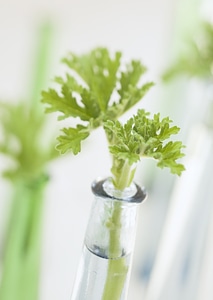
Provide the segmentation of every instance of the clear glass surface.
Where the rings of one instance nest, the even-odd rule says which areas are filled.
[[[71,299],[74,300],[125,300],[127,295],[131,265],[131,260],[134,247],[138,205],[146,198],[146,193],[138,186],[134,184],[130,187],[123,191],[115,190],[110,179],[93,182],[92,189],[95,197],[86,231],[84,244],[79,266],[73,291]]]

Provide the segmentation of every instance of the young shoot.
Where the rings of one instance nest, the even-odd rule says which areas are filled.
[[[59,120],[67,118],[79,120],[75,127],[63,128],[62,135],[58,137],[59,145],[58,143],[57,148],[62,154],[69,151],[76,155],[81,151],[82,142],[89,137],[91,131],[101,126],[105,131],[109,147],[109,151],[112,157],[112,164],[111,171],[114,185],[117,189],[121,190],[130,185],[134,177],[135,165],[143,157],[150,157],[156,160],[159,167],[168,167],[172,173],[180,175],[184,168],[184,166],[176,161],[183,156],[182,150],[183,146],[179,140],[174,142],[170,140],[171,136],[179,132],[178,126],[170,126],[172,121],[168,117],[161,120],[159,114],[155,114],[151,119],[150,114],[141,109],[123,125],[119,120],[119,117],[129,110],[142,99],[149,89],[153,86],[153,82],[141,83],[141,80],[146,70],[145,66],[138,60],[133,60],[125,64],[122,63],[122,55],[119,51],[113,55],[105,48],[97,48],[86,54],[78,55],[71,53],[62,61],[68,66],[70,72],[66,74],[65,78],[57,77],[56,81],[60,86],[60,92],[53,89],[42,92],[42,102],[47,104],[46,112],[60,112]]]

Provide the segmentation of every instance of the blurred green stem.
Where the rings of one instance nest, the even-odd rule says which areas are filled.
[[[16,179],[12,179],[12,187],[14,194],[12,201],[11,211],[4,252],[2,276],[0,284],[0,300],[38,300],[38,286],[40,266],[40,258],[42,225],[43,195],[48,177],[39,173],[44,169],[46,161],[44,160],[42,151],[36,151],[36,147],[40,148],[39,139],[37,140],[38,146],[36,143],[32,143],[31,139],[43,134],[42,129],[38,128],[38,132],[31,137],[31,129],[35,125],[31,123],[39,124],[43,120],[44,116],[39,100],[40,96],[40,92],[44,87],[50,64],[50,59],[52,55],[53,28],[51,23],[44,21],[41,25],[38,32],[38,47],[36,51],[34,64],[29,71],[32,75],[30,87],[29,97],[26,103],[29,113],[29,128],[23,128],[24,139],[22,144],[23,148],[19,155],[21,158],[26,155],[25,159],[20,160],[20,170]],[[34,160],[38,163],[39,168],[34,170],[33,166]],[[32,164],[29,163],[32,159]],[[26,160],[30,157],[29,161]]]
[[[11,217],[4,252],[4,261],[2,277],[0,289],[0,300],[34,300],[38,299],[38,284],[40,264],[40,254],[42,217],[43,199],[43,195],[47,180],[46,176],[42,176],[35,182],[28,184],[26,181],[22,180],[17,181],[15,185],[15,193],[12,205]]]
[[[31,81],[29,94],[28,96],[31,101],[31,107],[33,108],[34,114],[38,114],[38,116],[43,115],[43,108],[41,104],[40,106],[41,91],[47,83],[48,81],[51,62],[52,57],[53,53],[53,46],[54,32],[52,24],[48,22],[43,22],[38,31],[38,40],[37,44],[38,44],[35,55],[36,58],[32,67],[30,70],[31,76]]]

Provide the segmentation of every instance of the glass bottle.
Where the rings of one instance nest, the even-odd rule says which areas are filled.
[[[134,248],[137,219],[137,213],[139,205],[146,197],[146,192],[134,183],[123,191],[116,190],[113,185],[110,179],[95,181],[92,185],[92,191],[95,197],[86,231],[83,249],[77,274],[72,295],[71,300],[124,300],[127,296],[131,266],[131,260]]]

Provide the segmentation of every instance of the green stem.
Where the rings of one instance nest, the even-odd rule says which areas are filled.
[[[22,183],[18,182],[15,188],[15,196],[13,200],[9,228],[7,235],[7,239],[6,244],[3,260],[3,271],[0,289],[0,300],[9,300],[16,299],[17,293],[19,289],[19,281],[18,279],[22,268],[20,251],[21,252],[25,231],[27,224],[27,218],[29,211],[29,201],[26,201],[28,194],[24,187]]]
[[[114,158],[112,170],[113,176],[114,174],[114,179],[113,181],[116,188],[121,191],[123,190],[131,184],[135,173],[135,168],[133,168],[132,164],[131,166],[127,160],[119,160],[115,158]]]
[[[35,188],[27,186],[25,182],[19,181],[16,185],[16,192],[13,201],[13,205],[8,235],[7,236],[7,243],[6,243],[2,278],[0,288],[0,300],[37,300],[40,252],[41,236],[41,215],[43,199],[42,194],[44,187],[43,183]]]
[[[125,257],[122,257],[122,250],[120,242],[121,231],[122,229],[121,219],[122,207],[120,203],[115,201],[111,220],[110,221],[111,226],[109,226],[109,260],[107,274],[102,300],[119,300],[122,294],[127,277],[128,271],[128,266]],[[113,156],[113,163],[112,172],[114,176],[113,182],[115,187],[122,192],[124,189],[130,185],[134,177],[135,169],[130,165],[128,161],[119,160]],[[117,259],[110,259],[115,258]]]
[[[109,260],[108,271],[108,276],[105,285],[102,300],[111,300],[109,299],[117,300],[121,299],[121,297],[126,279],[127,279],[128,267],[126,263],[125,257],[123,257],[118,260]],[[120,275],[115,275],[118,274]]]
[[[31,80],[32,82],[30,88],[30,93],[29,98],[33,107],[34,113],[38,113],[38,115],[42,115],[42,108],[39,101],[40,99],[40,95],[41,91],[44,87],[47,81],[50,64],[50,59],[52,55],[53,43],[53,34],[54,32],[52,24],[48,22],[43,22],[40,27],[38,31],[38,46],[36,50],[37,52],[35,56],[36,57],[35,62],[33,69],[34,73]],[[30,72],[32,75],[32,67]]]
[[[22,276],[20,284],[20,299],[25,300],[34,300],[38,299],[38,291],[39,281],[40,267],[41,245],[42,224],[43,214],[42,215],[43,207],[43,198],[44,186],[43,184],[35,190],[31,196],[31,208],[30,215],[28,221],[28,230],[26,238],[26,244],[23,265],[23,269]],[[27,286],[25,285],[27,281]]]
[[[110,221],[111,226],[109,226],[109,257],[114,257],[117,259],[109,259],[107,273],[102,300],[119,300],[122,294],[127,277],[128,271],[129,268],[127,264],[126,257],[122,257],[122,250],[120,242],[121,228],[121,218],[122,208],[120,203],[115,201],[111,220]],[[132,183],[134,176],[135,172],[135,168],[130,164],[128,160],[119,159],[113,156],[113,164],[111,169],[113,176],[113,183],[116,189],[120,190],[121,192]],[[109,144],[112,144],[113,137],[106,136]]]
[[[125,256],[122,257],[122,251],[120,243],[121,222],[121,218],[122,208],[120,202],[115,202],[111,222],[111,226],[109,226],[110,237],[109,240],[109,257],[112,257],[116,259],[109,259],[107,274],[102,300],[119,300],[121,296],[127,276],[128,271],[128,267]]]

